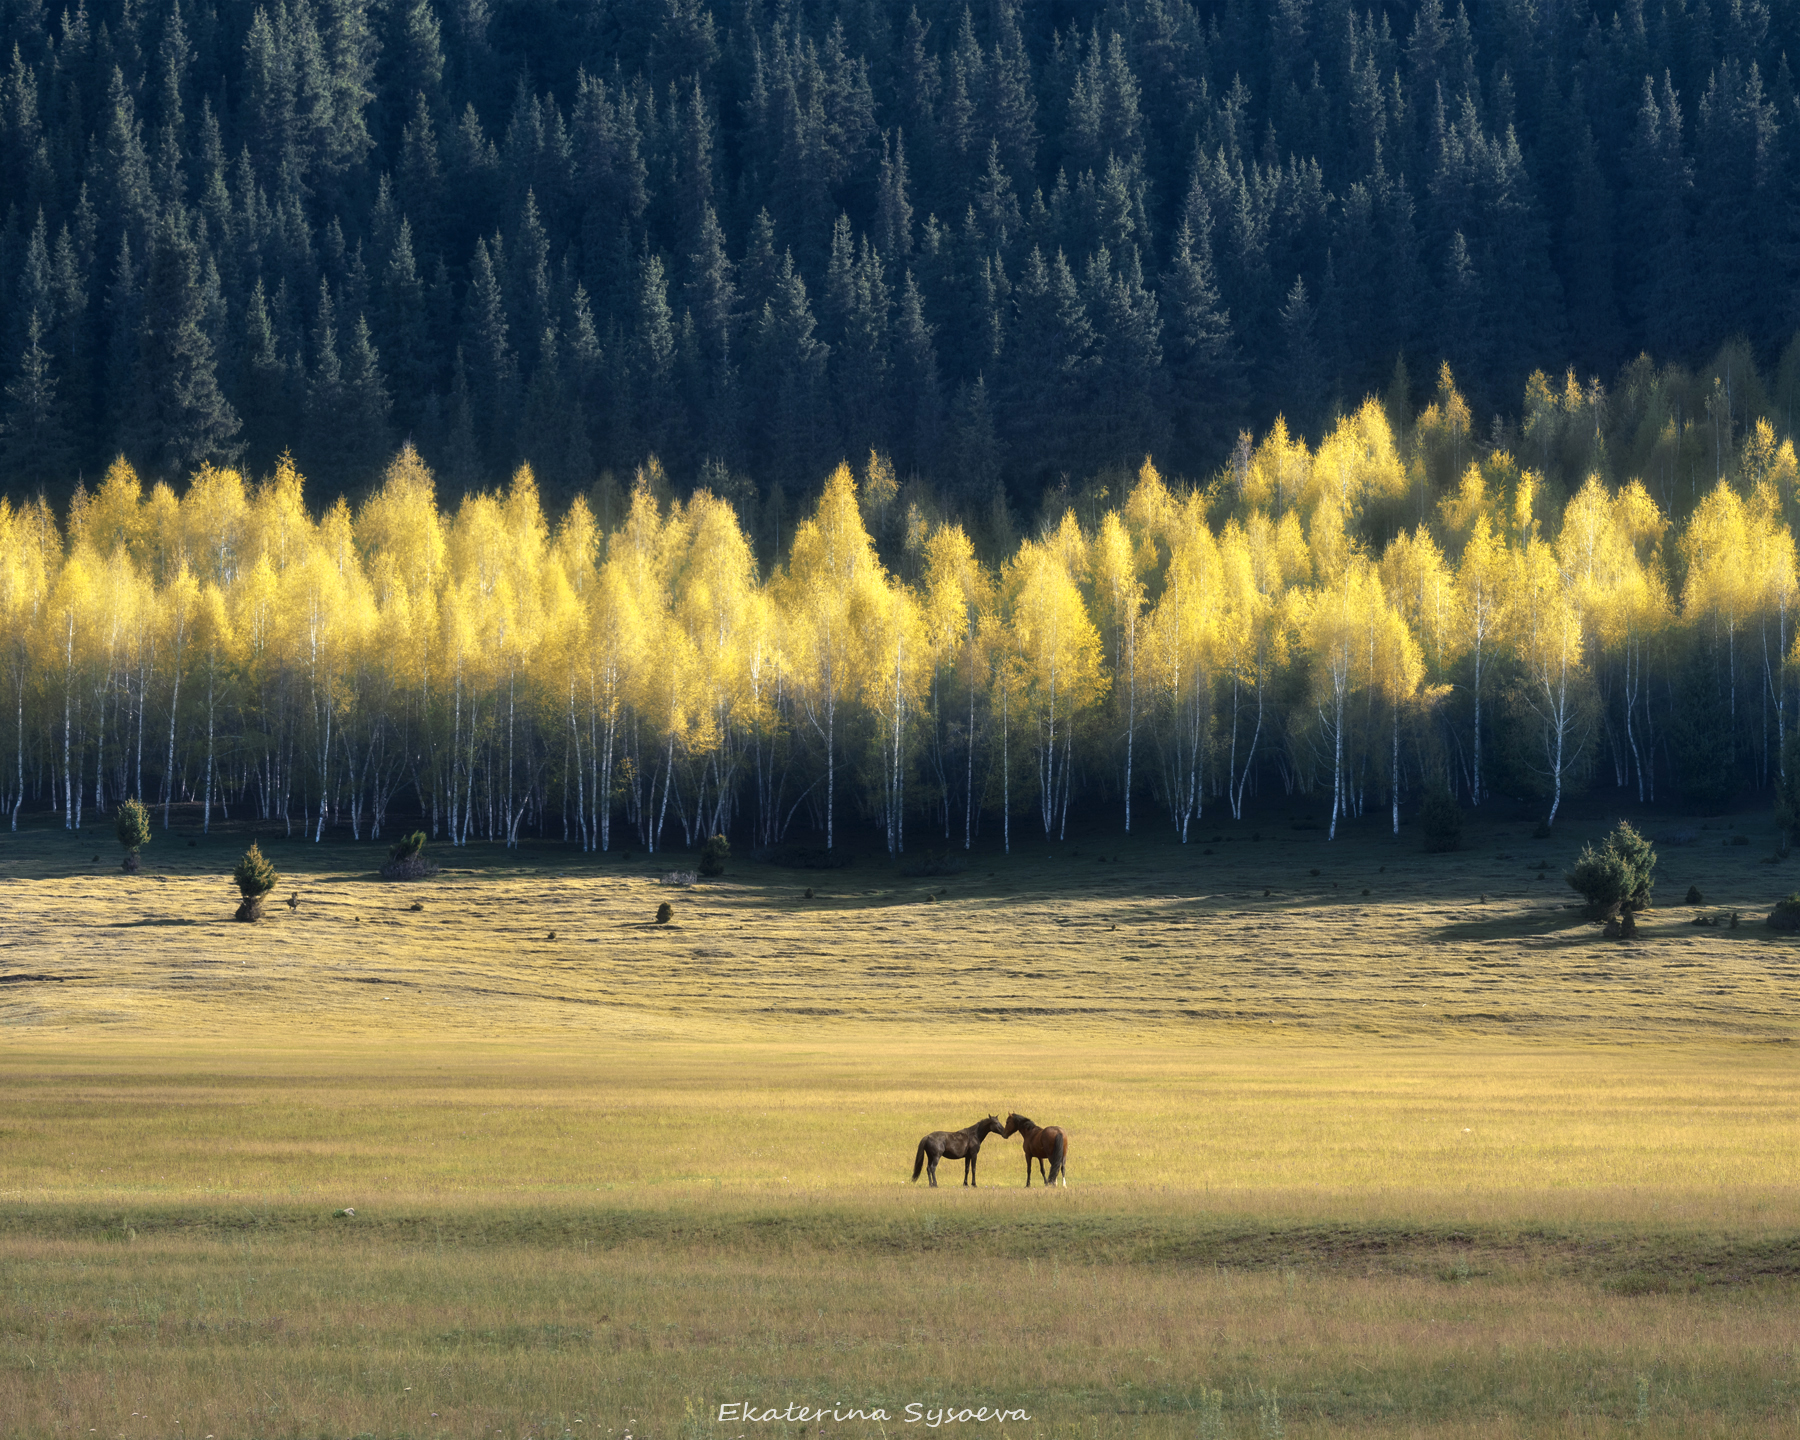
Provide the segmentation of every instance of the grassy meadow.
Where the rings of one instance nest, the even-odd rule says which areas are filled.
[[[236,925],[228,872],[250,831],[201,836],[179,819],[127,877],[107,836],[37,828],[0,841],[0,1433],[25,1436],[781,1436],[1760,1435],[1800,1433],[1799,944],[1761,927],[1769,901],[1797,884],[1759,820],[1683,821],[1694,842],[1662,847],[1656,906],[1634,944],[1601,942],[1560,877],[1599,819],[1536,842],[1525,820],[1492,820],[1449,857],[1362,821],[1332,846],[1303,819],[1203,826],[1185,849],[1156,831],[980,851],[959,875],[917,875],[865,854],[848,870],[793,871],[734,861],[726,878],[691,888],[659,883],[692,856],[437,849],[442,875],[408,886],[373,879],[382,847],[262,839],[285,879],[265,923]],[[936,1192],[908,1180],[918,1136],[1015,1109],[1069,1130],[1069,1189],[1025,1191],[1018,1141],[988,1141],[974,1192],[945,1160]],[[886,1408],[888,1422],[718,1422],[719,1405]],[[931,1409],[988,1405],[1031,1418],[928,1426]]]

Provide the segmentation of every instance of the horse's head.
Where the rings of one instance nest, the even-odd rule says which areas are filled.
[[[1005,1134],[1001,1123],[997,1116],[989,1115],[981,1124],[983,1134]]]
[[[1019,1132],[1032,1126],[1032,1122],[1027,1118],[1015,1113],[1009,1113],[1003,1132],[1003,1137],[1010,1137]]]

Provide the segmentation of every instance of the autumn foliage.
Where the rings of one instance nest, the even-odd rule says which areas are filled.
[[[42,502],[0,503],[0,676],[11,734],[0,790],[14,824],[27,799],[79,826],[83,810],[139,796],[165,826],[177,801],[306,833],[382,837],[399,817],[451,845],[541,834],[604,850],[619,826],[650,851],[738,834],[760,850],[807,829],[830,851],[847,816],[874,827],[895,854],[909,837],[967,846],[982,829],[1059,836],[1082,806],[1132,826],[1156,815],[1184,839],[1209,805],[1239,818],[1263,796],[1311,796],[1330,835],[1346,817],[1382,812],[1394,829],[1440,774],[1464,804],[1535,794],[1550,824],[1570,788],[1606,783],[1654,800],[1658,784],[1775,783],[1786,738],[1795,582],[1796,456],[1762,420],[1678,516],[1638,482],[1589,478],[1568,495],[1500,449],[1436,475],[1443,411],[1435,404],[1398,438],[1382,405],[1367,402],[1311,448],[1279,423],[1204,489],[1170,487],[1148,461],[1116,494],[1094,487],[1004,549],[935,510],[926,492],[901,488],[883,457],[836,468],[772,565],[760,563],[733,505],[703,489],[672,501],[644,474],[607,529],[579,498],[552,524],[528,467],[505,490],[440,508],[431,474],[408,448],[366,502],[310,513],[291,462],[260,484],[205,467],[180,497],[118,463],[61,523]]]

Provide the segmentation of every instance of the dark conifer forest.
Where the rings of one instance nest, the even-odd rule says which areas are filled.
[[[1447,360],[1479,430],[1521,421],[1532,371],[1612,385],[1636,355],[1698,368],[1734,338],[1769,372],[1797,324],[1795,10],[1752,0],[1529,3],[1146,0],[848,0],[838,5],[739,0],[298,0],[218,6],[206,0],[6,0],[0,36],[0,339],[5,489],[62,499],[122,453],[147,477],[181,478],[206,461],[264,475],[289,450],[315,498],[365,494],[408,437],[451,493],[501,482],[525,460],[552,501],[658,456],[675,483],[750,501],[815,494],[834,461],[879,450],[957,509],[978,514],[1002,493],[1029,515],[1046,487],[1157,459],[1165,473],[1203,479],[1277,416],[1311,439],[1368,393],[1423,402]]]

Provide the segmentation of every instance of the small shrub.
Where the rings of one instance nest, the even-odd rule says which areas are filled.
[[[243,899],[234,917],[241,921],[252,922],[261,918],[264,898],[277,882],[277,875],[273,866],[262,854],[258,845],[253,843],[239,861],[233,873],[233,879]]]
[[[1777,902],[1767,918],[1767,924],[1769,928],[1781,931],[1791,931],[1800,930],[1800,890]]]
[[[715,834],[706,841],[702,848],[697,872],[702,876],[715,877],[724,874],[724,863],[730,854],[730,842],[724,834]]]
[[[380,876],[385,880],[406,881],[428,878],[438,873],[438,867],[422,854],[428,839],[422,830],[405,836],[390,847],[389,858],[380,868]]]
[[[660,903],[657,909],[655,923],[659,925],[665,925],[671,922],[673,915],[672,907],[669,902],[665,901]]]
[[[1531,833],[1531,838],[1539,840],[1547,839],[1552,837],[1553,831],[1549,821],[1545,820],[1539,822]]]
[[[1745,834],[1734,834],[1724,843],[1730,847],[1748,846],[1750,842],[1749,836]]]
[[[813,887],[805,887],[803,899],[810,900],[815,899]]]
[[[115,819],[115,831],[119,842],[126,852],[121,868],[133,873],[140,868],[139,850],[151,840],[150,819],[145,806],[138,799],[126,799],[118,808]]]
[[[1728,928],[1734,930],[1740,927],[1740,912],[1734,909],[1730,914],[1728,924]]]
[[[1614,920],[1623,912],[1644,910],[1650,902],[1655,855],[1648,842],[1623,820],[1598,851],[1587,845],[1566,877],[1569,886],[1586,899],[1589,919]]]
[[[1461,845],[1463,813],[1447,783],[1440,779],[1427,793],[1420,813],[1425,849],[1430,853],[1446,853],[1457,850]]]
[[[1690,885],[1686,893],[1684,903],[1689,906],[1696,906],[1705,904],[1704,896],[1697,886]]]

